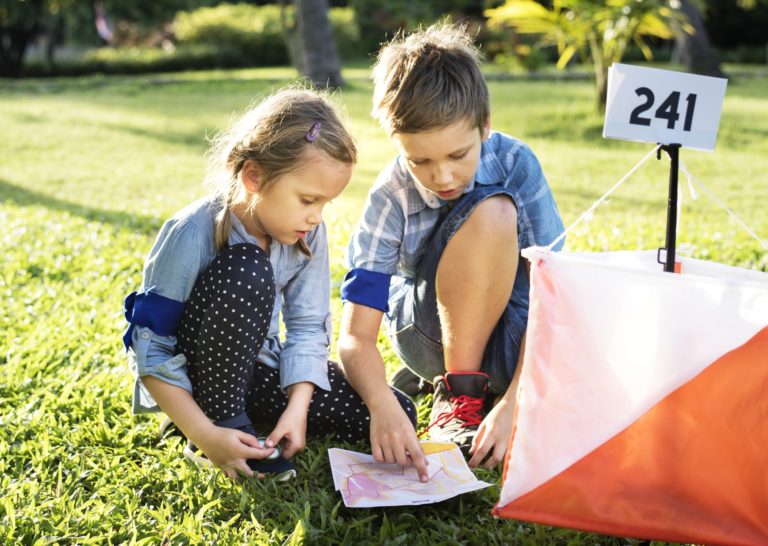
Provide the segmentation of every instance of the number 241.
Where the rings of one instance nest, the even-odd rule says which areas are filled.
[[[661,104],[655,111],[654,116],[659,119],[667,119],[667,129],[674,129],[679,117],[678,109],[680,101],[680,92],[674,90]],[[655,98],[653,91],[645,86],[635,89],[636,95],[645,97],[646,101],[633,109],[631,113],[629,123],[637,125],[650,126],[652,120],[647,117],[640,117],[642,113],[652,108]],[[685,99],[687,104],[685,110],[685,115],[683,127],[683,131],[690,131],[692,124],[697,95],[694,93],[689,93]]]

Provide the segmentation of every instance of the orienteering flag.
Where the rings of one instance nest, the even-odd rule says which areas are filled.
[[[522,251],[531,262],[531,294],[527,340],[513,432],[505,461],[500,499],[493,514],[504,517],[619,536],[721,545],[768,545],[768,274],[694,259],[679,258],[679,274],[663,273],[654,251],[595,253],[555,253],[540,247]]]

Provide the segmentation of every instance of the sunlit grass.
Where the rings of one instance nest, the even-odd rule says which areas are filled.
[[[626,544],[630,541],[493,519],[488,513],[498,497],[498,486],[433,506],[384,510],[349,510],[332,487],[324,442],[314,442],[298,459],[300,478],[285,487],[268,482],[233,485],[214,473],[197,471],[181,459],[178,438],[158,439],[156,417],[130,416],[131,383],[121,348],[122,297],[139,285],[143,260],[163,219],[206,191],[202,184],[206,139],[246,108],[253,98],[290,81],[293,71],[272,69],[204,72],[167,76],[0,82],[0,238],[3,256],[0,268],[0,542],[34,544],[65,543],[275,543],[530,544]],[[651,145],[603,140],[589,81],[556,82],[492,81],[493,126],[526,140],[537,153],[568,225],[651,149]],[[717,149],[711,154],[683,150],[681,157],[691,171],[761,235],[768,238],[768,107],[768,79],[742,79],[729,84]],[[663,245],[665,224],[668,162],[653,159],[567,240],[569,248],[583,250],[655,248]],[[349,86],[338,95],[360,147],[360,161],[348,191],[331,205],[326,218],[330,227],[334,289],[344,276],[343,254],[366,193],[377,172],[391,159],[394,148],[368,115],[371,91],[363,68],[348,72]],[[704,195],[694,202],[684,187],[679,244],[694,256],[761,270],[768,269],[767,253]],[[381,344],[391,372],[397,364],[382,335]],[[480,478],[499,484],[500,473],[480,471]],[[336,290],[332,308],[338,320],[340,304]]]

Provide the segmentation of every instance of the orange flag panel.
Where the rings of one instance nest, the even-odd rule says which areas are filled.
[[[743,345],[721,357],[690,381],[667,396],[626,429],[547,482],[508,504],[493,511],[500,516],[615,535],[709,544],[765,546],[768,542],[768,326]],[[701,335],[718,335],[712,331]]]

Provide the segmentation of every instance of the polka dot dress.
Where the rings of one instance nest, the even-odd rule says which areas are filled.
[[[214,421],[241,415],[245,410],[245,395],[250,384],[252,366],[268,334],[275,297],[273,271],[267,255],[257,245],[241,244],[223,249],[206,270],[197,280],[183,314],[177,338],[177,351],[187,356],[189,377],[193,385],[194,398],[205,414]]]
[[[328,361],[328,374],[331,390],[327,391],[316,387],[308,410],[307,431],[309,437],[318,438],[332,435],[336,440],[354,443],[362,441],[369,442],[370,415],[366,405],[362,399],[347,381],[337,363]],[[248,392],[248,415],[253,423],[276,423],[282,413],[287,406],[288,398],[279,388],[279,371],[257,362],[254,372],[254,388]],[[396,389],[391,389],[415,427],[417,415],[415,406],[409,397]]]
[[[231,418],[246,412],[254,423],[274,426],[289,401],[280,388],[279,371],[256,360],[268,333],[275,299],[274,276],[269,258],[263,250],[253,244],[239,244],[223,249],[196,282],[183,314],[177,338],[177,352],[186,355],[194,399],[208,417],[215,421]],[[307,432],[310,437],[334,436],[339,441],[369,441],[369,412],[363,401],[346,380],[337,363],[328,361],[328,374],[331,390],[316,388],[308,411]],[[404,394],[393,389],[394,394],[412,421],[416,423],[416,410],[411,400]]]

